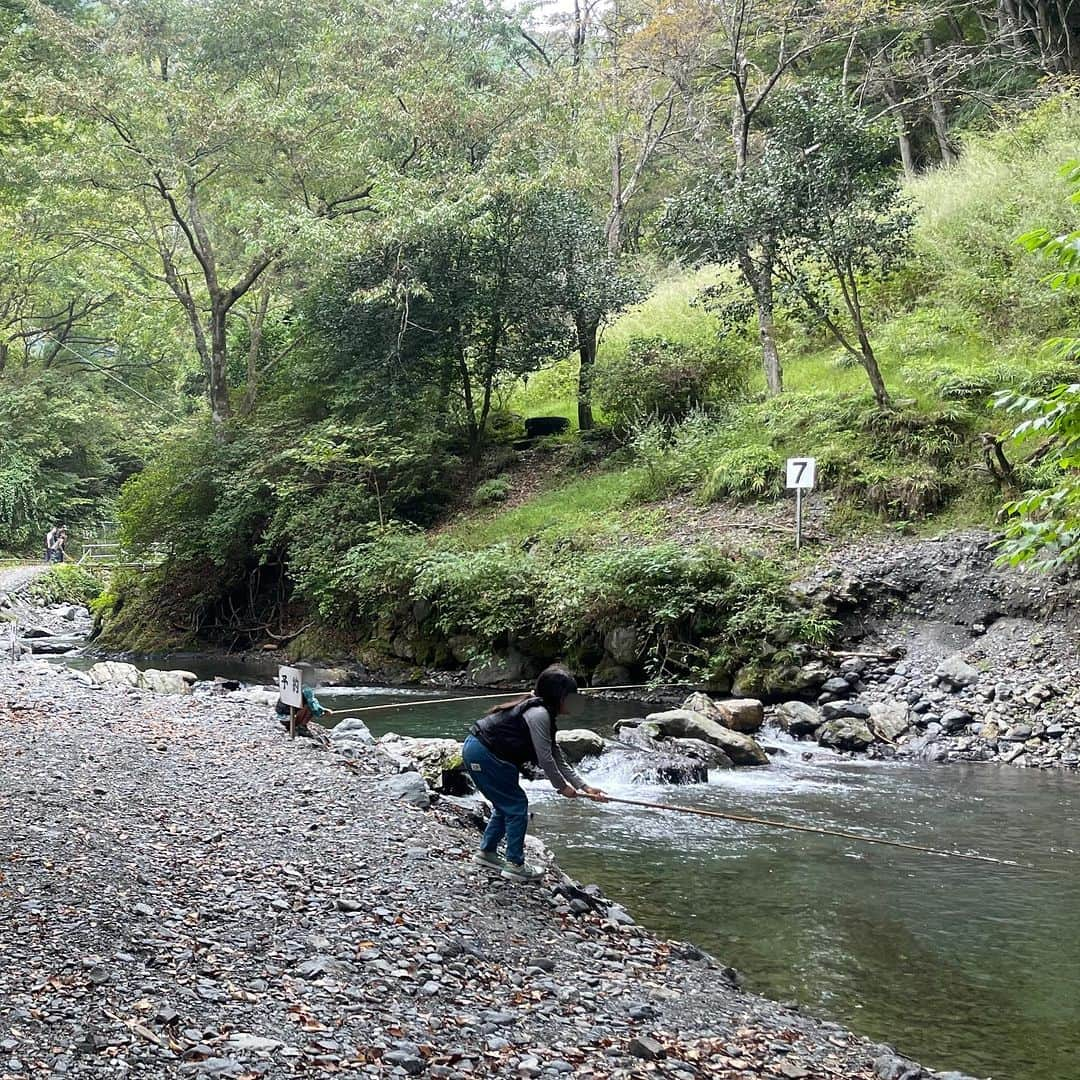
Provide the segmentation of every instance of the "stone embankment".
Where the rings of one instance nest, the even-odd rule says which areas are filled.
[[[1032,767],[1080,767],[1080,587],[1075,580],[1048,578],[995,567],[988,535],[977,533],[932,540],[846,550],[843,560],[818,569],[802,590],[830,607],[844,623],[846,640],[832,669],[814,665],[806,678],[801,702],[783,703],[772,712],[777,722],[796,736],[809,736],[838,749],[893,753],[936,761],[996,761]]]
[[[523,887],[491,879],[468,861],[476,839],[473,810],[442,797],[424,811],[410,802],[424,782],[359,736],[351,761],[308,740],[289,741],[265,709],[200,684],[191,693],[166,696],[128,685],[91,686],[77,674],[30,660],[0,665],[0,1073],[6,1080],[201,1077],[258,1078],[361,1076],[639,1078],[918,1080],[932,1075],[884,1048],[739,990],[732,972],[689,945],[662,940],[636,925],[623,909],[551,868],[541,886]]]

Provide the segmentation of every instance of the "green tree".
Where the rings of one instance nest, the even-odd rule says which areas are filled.
[[[1039,461],[1044,486],[1026,492],[1023,497],[1006,505],[1008,522],[1002,547],[1003,557],[1013,564],[1027,563],[1047,571],[1080,561],[1080,380],[1060,386],[1044,398],[1007,392],[998,396],[998,405],[1010,412],[1028,416],[1015,427],[1013,437],[1018,443],[1040,442],[1031,459]],[[1042,228],[1025,234],[1019,242],[1058,265],[1048,281],[1053,288],[1080,291],[1080,229],[1055,235]],[[1048,350],[1064,363],[1075,364],[1080,358],[1080,333],[1058,336],[1047,343]],[[1063,171],[1067,181],[1075,188],[1070,200],[1080,205],[1080,161],[1073,161]]]
[[[640,280],[621,269],[618,256],[612,253],[604,225],[582,197],[574,193],[563,191],[546,196],[537,223],[545,232],[544,240],[556,265],[559,297],[558,302],[572,320],[579,363],[577,402],[579,429],[588,431],[593,427],[592,390],[600,333],[613,317],[645,296],[645,291]]]
[[[908,258],[914,218],[903,199],[891,151],[892,136],[889,129],[846,101],[827,83],[810,83],[775,98],[771,112],[770,148],[766,152],[778,194],[792,218],[784,227],[786,241],[777,249],[776,270],[786,298],[809,325],[824,327],[850,357],[865,369],[878,406],[892,405],[870,338],[863,284],[884,279]]]
[[[348,329],[350,354],[382,407],[393,409],[391,398],[425,393],[429,409],[448,412],[459,420],[472,454],[480,453],[497,389],[566,354],[575,341],[565,307],[571,298],[583,302],[572,290],[576,270],[567,264],[566,232],[552,216],[554,206],[547,192],[510,188],[486,192],[481,184],[472,197],[442,208],[443,212],[359,261],[343,282],[347,307],[323,324]],[[318,305],[323,312],[338,301]],[[415,395],[404,399],[415,405]]]
[[[168,0],[163,4],[102,4],[99,18],[90,25],[39,7],[36,27],[61,59],[38,74],[33,88],[46,106],[71,118],[78,128],[56,165],[66,184],[97,195],[74,238],[117,254],[141,277],[143,293],[168,296],[184,313],[190,346],[202,363],[213,420],[220,426],[232,413],[228,375],[229,322],[252,293],[254,319],[266,305],[253,291],[308,266],[313,256],[334,249],[338,224],[368,212],[381,163],[400,150],[385,102],[401,73],[375,13],[358,7],[332,19],[327,8],[258,0],[199,8]]]
[[[765,317],[770,333],[779,284],[784,299],[808,322],[823,327],[866,371],[878,404],[891,403],[869,336],[863,293],[864,280],[886,276],[906,256],[913,220],[900,198],[898,179],[887,152],[892,136],[824,84],[809,84],[795,91],[778,95],[772,104],[765,146],[752,168],[715,173],[669,202],[661,228],[681,249],[720,264],[734,264],[753,294],[760,328]],[[769,349],[763,333],[766,377],[771,389]]]

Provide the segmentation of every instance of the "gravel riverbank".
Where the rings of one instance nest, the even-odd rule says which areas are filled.
[[[0,1070],[2,1078],[65,1077],[517,1076],[915,1079],[932,1075],[846,1032],[735,989],[729,971],[691,947],[658,940],[588,892],[578,893],[553,869],[542,886],[522,887],[489,879],[468,862],[475,834],[445,802],[425,811],[396,800],[393,767],[373,751],[354,770],[302,739],[291,745],[261,710],[201,688],[192,697],[166,696],[123,687],[91,688],[73,673],[30,660],[0,666]]]

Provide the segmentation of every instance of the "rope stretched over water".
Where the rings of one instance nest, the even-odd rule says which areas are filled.
[[[964,853],[844,831],[821,828],[739,814],[622,798],[608,795],[603,801],[680,813],[786,830],[833,837],[957,859],[1052,873],[1061,872],[1051,868],[978,854]],[[507,694],[502,693],[389,703],[342,710],[324,710],[331,715],[430,705],[442,705],[454,703],[507,698]],[[614,690],[663,689],[688,684],[668,684],[664,686],[654,686],[650,684],[633,684],[610,687],[585,688],[580,693],[595,693]],[[614,739],[607,740],[644,754],[651,751]]]
[[[1010,860],[983,855],[952,851],[843,831],[815,827],[754,817],[746,815],[723,812],[624,798],[608,795],[604,801],[647,808],[657,809],[737,822],[846,839],[948,857],[1032,870],[1056,871]]]
[[[325,712],[330,715],[352,714],[362,712],[401,708],[441,705],[494,699],[507,700],[515,694],[512,690],[501,693],[396,702],[336,710],[326,708]],[[578,692],[584,694],[594,694],[612,691],[635,690],[656,690],[688,686],[680,683],[657,686],[650,684],[633,684],[605,687],[584,688]]]

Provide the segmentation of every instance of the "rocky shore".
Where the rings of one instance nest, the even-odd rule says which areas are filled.
[[[1026,767],[1080,767],[1080,582],[1073,578],[1052,579],[995,566],[989,534],[975,532],[928,540],[854,547],[817,569],[800,589],[832,610],[844,626],[844,639],[832,666],[807,665],[801,704],[783,705],[772,715],[795,735],[812,735],[836,748],[937,761],[993,761]]]
[[[129,685],[89,686],[82,677],[34,659],[0,665],[0,851],[0,1077],[129,1077],[534,1076],[916,1080],[934,1075],[843,1030],[739,991],[732,971],[689,945],[658,940],[595,890],[572,882],[552,866],[542,886],[522,887],[490,879],[468,862],[475,840],[473,813],[444,797],[425,810],[411,804],[418,780],[376,747],[347,761],[305,739],[291,743],[261,708],[199,685],[192,694],[167,696]]]

